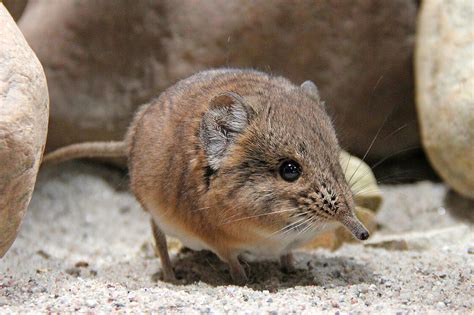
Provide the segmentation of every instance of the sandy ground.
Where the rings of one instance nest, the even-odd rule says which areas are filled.
[[[214,255],[204,252],[174,252],[173,258],[177,274],[184,284],[172,285],[159,281],[159,260],[154,256],[147,214],[143,212],[127,189],[127,178],[117,171],[94,165],[73,162],[43,170],[20,234],[13,247],[0,263],[0,313],[19,312],[76,311],[100,312],[123,311],[154,311],[170,313],[338,313],[389,313],[415,311],[421,313],[474,313],[473,285],[474,235],[472,226],[474,211],[473,205],[448,192],[443,185],[426,182],[411,185],[383,186],[385,201],[378,215],[381,230],[366,243],[346,245],[334,253],[323,250],[298,252],[296,256],[298,271],[293,274],[283,274],[275,262],[252,263],[248,265],[251,281],[246,287],[232,286],[225,266]]]

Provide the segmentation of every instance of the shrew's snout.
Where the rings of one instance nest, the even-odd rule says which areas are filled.
[[[370,235],[368,231],[365,227],[358,219],[353,216],[348,216],[346,217],[345,217],[340,221],[355,237],[360,240],[367,240]]]

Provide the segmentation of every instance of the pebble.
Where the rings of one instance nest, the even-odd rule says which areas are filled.
[[[85,261],[78,261],[75,265],[76,268],[87,268],[89,265],[89,263]]]
[[[359,292],[361,293],[365,293],[364,294],[368,292],[369,290],[369,288],[368,287],[364,285],[364,287],[363,285],[360,289],[359,287]]]
[[[0,307],[3,306],[8,305],[8,300],[7,302],[6,298],[2,297],[0,297]]]
[[[90,299],[86,300],[86,306],[90,308],[93,308],[97,306],[97,301],[93,299]]]
[[[71,268],[69,268],[65,270],[66,273],[70,275],[75,277],[79,277],[81,274],[81,270],[79,268],[75,267]]]

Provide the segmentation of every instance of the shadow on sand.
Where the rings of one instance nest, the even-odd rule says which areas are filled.
[[[244,263],[249,279],[248,287],[257,290],[268,290],[272,292],[287,288],[298,286],[344,286],[362,283],[375,283],[374,274],[365,266],[358,263],[351,257],[325,257],[306,252],[297,252],[295,255],[296,271],[292,273],[284,273],[277,262],[268,261]],[[221,261],[216,255],[208,251],[195,252],[190,250],[185,250],[176,257],[173,262],[175,272],[180,284],[186,285],[201,281],[213,286],[225,286],[233,284],[228,271],[227,265]],[[154,275],[155,281],[161,278],[160,272]]]

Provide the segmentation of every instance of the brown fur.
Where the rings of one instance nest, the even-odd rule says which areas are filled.
[[[339,162],[340,150],[332,124],[321,103],[315,85],[297,86],[285,79],[250,70],[223,69],[202,72],[181,81],[167,90],[137,113],[125,139],[128,149],[131,189],[144,208],[152,214],[158,229],[165,226],[204,243],[230,265],[234,277],[246,277],[236,259],[254,245],[279,246],[272,235],[279,234],[305,232],[315,228],[316,223],[340,222],[349,228],[357,237],[364,239],[369,235],[353,214],[354,202]],[[210,161],[203,124],[214,117],[207,114],[213,109],[222,110],[224,119],[233,112],[230,107],[238,103],[245,109],[246,125],[242,131],[221,129],[222,133],[229,137],[228,149],[219,161],[217,169]],[[296,160],[302,167],[302,176],[295,182],[283,181],[278,170],[283,160]],[[282,261],[291,261],[289,248],[281,251]],[[305,224],[294,225],[301,221]]]

